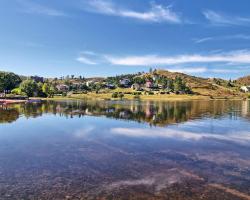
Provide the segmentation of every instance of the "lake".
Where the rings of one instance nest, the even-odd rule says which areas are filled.
[[[92,101],[65,100],[61,101],[50,101],[39,104],[28,104],[0,105],[0,199],[8,200],[21,199],[155,199],[167,199],[190,200],[202,199],[217,200],[227,200],[250,199],[250,101],[226,101],[222,100],[210,101],[167,102],[139,101]]]

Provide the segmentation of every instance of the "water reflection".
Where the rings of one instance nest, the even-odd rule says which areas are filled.
[[[0,112],[0,199],[127,199],[167,199],[194,200],[198,199],[213,200],[224,200],[250,199],[250,118],[249,101],[201,101],[179,102],[149,102],[129,101],[125,102],[97,101],[53,101],[40,104],[25,104],[2,106]]]
[[[111,118],[129,120],[140,122],[145,122],[151,125],[162,126],[183,122],[194,119],[205,117],[222,117],[225,115],[229,115],[232,117],[242,116],[248,118],[250,117],[250,101],[199,101],[177,102],[152,102],[150,101],[146,102],[132,101],[122,102],[100,101],[92,102],[94,101],[68,101],[50,101],[39,104],[21,104],[4,106],[3,104],[0,108],[0,123],[13,122],[17,120],[20,116],[24,116],[27,118],[34,117],[32,118],[38,117],[44,114],[50,114],[73,118],[73,117],[94,116],[104,116]]]

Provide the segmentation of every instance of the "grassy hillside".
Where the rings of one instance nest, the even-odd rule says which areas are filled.
[[[176,77],[181,77],[192,90],[195,93],[201,95],[218,97],[221,96],[231,96],[242,95],[239,91],[239,85],[236,83],[232,83],[231,87],[228,85],[228,81],[222,79],[218,79],[212,78],[214,79],[204,78],[188,75],[183,73],[175,72],[171,72],[164,70],[157,70],[150,75],[154,75],[153,74],[164,76],[168,78],[174,79]]]
[[[164,93],[166,89],[166,81],[172,82],[172,86],[169,93],[176,93],[180,91],[185,91],[181,94],[187,94],[204,98],[214,98],[247,97],[248,94],[240,93],[240,86],[245,85],[250,85],[250,76],[247,76],[234,81],[230,81],[218,78],[206,78],[198,77],[177,72],[171,72],[164,70],[155,70],[148,73],[125,74],[106,78],[100,77],[85,78],[81,76],[77,77],[73,75],[64,77],[56,78],[45,78],[43,79],[51,83],[45,83],[50,84],[55,88],[60,84],[65,84],[69,86],[68,93],[83,94],[90,93],[89,97],[90,96],[96,96],[92,92],[97,93],[104,98],[110,98],[113,93],[121,93],[125,94],[128,99],[130,93],[134,99],[134,94],[137,90],[130,88],[130,86],[126,87],[120,84],[120,80],[125,78],[130,80],[131,84],[134,83],[138,83],[142,87],[142,90],[146,92],[141,92],[142,96],[144,96],[140,98],[155,98],[160,99],[165,98]],[[146,81],[151,80],[155,85],[152,90],[154,95],[148,93],[147,89],[152,87],[146,85]],[[107,87],[107,83],[115,85],[115,89]],[[89,87],[86,83],[91,80],[93,82]],[[28,78],[24,76],[20,76],[22,81]],[[182,84],[186,87],[179,89],[178,86]],[[3,82],[9,81],[5,78],[3,78]],[[177,82],[180,78],[182,83]],[[175,95],[170,97],[178,98]],[[147,95],[153,95],[150,97]],[[34,77],[37,78],[42,78],[40,77]]]
[[[250,75],[248,76],[242,77],[238,79],[237,78],[237,83],[241,85],[250,85]]]

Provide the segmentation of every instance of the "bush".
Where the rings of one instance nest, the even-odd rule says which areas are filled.
[[[66,91],[65,93],[64,91],[62,94],[63,97],[66,97],[67,95]]]
[[[21,92],[20,88],[16,88],[12,90],[11,93],[12,94],[16,95],[20,95],[21,93]]]
[[[138,96],[142,94],[141,92],[133,92],[133,96],[134,95]]]
[[[118,97],[122,99],[124,96],[124,94],[123,93],[119,93],[118,96]]]
[[[112,98],[118,98],[118,93],[116,92],[114,93],[112,93]]]

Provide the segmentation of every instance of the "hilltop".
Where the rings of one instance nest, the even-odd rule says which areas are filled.
[[[182,78],[191,89],[193,92],[199,95],[210,96],[234,96],[242,94],[239,90],[240,86],[241,85],[234,81],[233,82],[218,78],[205,78],[193,76],[178,72],[172,72],[165,70],[155,70],[154,72],[148,73],[147,74],[147,75],[152,76],[156,74],[156,75],[163,76],[167,78],[174,79],[178,77]]]

